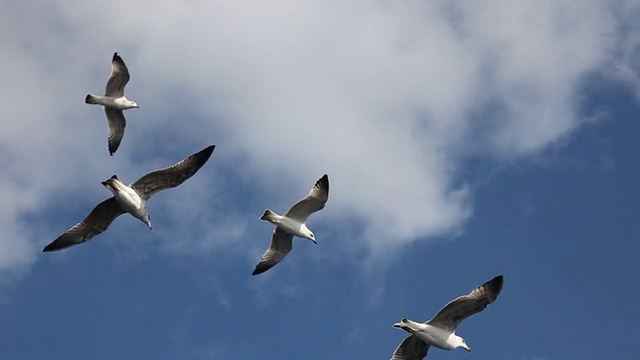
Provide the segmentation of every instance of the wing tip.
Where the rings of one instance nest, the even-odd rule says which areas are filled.
[[[123,61],[121,57],[118,53],[119,52],[114,52],[112,59],[112,62],[116,62],[123,63]]]
[[[321,188],[325,189],[328,193],[329,189],[329,181],[328,176],[329,175],[325,174],[317,181],[317,185]]]
[[[217,145],[209,145],[201,151],[201,153],[205,153],[209,155],[210,156],[214,150],[216,146]]]
[[[268,269],[269,268],[261,267],[258,264],[252,273],[253,276],[261,274],[267,271]]]
[[[253,272],[252,273],[253,276],[261,274],[269,270],[274,267],[277,263],[271,263],[267,261],[263,261],[261,258],[261,260],[256,266]]]
[[[196,157],[198,167],[202,166],[208,161],[212,154],[215,148],[215,145],[210,145],[192,156]]]
[[[69,247],[72,245],[62,243],[57,239],[43,248],[42,252],[51,252],[61,250]]]
[[[495,294],[496,298],[498,296],[502,289],[503,285],[503,278],[504,278],[502,274],[499,274],[487,283],[491,292]]]
[[[108,139],[110,138],[107,139],[108,145],[108,149],[110,156],[113,156],[119,148],[121,140],[119,141],[112,141],[115,139]]]

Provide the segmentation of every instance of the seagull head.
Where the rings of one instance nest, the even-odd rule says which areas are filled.
[[[300,228],[300,235],[301,235],[305,238],[311,241],[315,244],[317,244],[317,242],[315,238],[315,236],[312,231],[311,231],[307,228],[306,224],[302,224],[302,225]]]
[[[472,349],[466,344],[465,340],[461,337],[456,335],[456,340],[457,346],[455,347],[459,347],[464,349],[470,352],[472,352]]]
[[[136,102],[132,101],[130,101],[130,106],[133,108],[139,108],[138,104]]]
[[[315,239],[315,235],[311,232],[309,230],[309,233],[306,238],[310,240],[315,244],[317,244],[317,241]]]

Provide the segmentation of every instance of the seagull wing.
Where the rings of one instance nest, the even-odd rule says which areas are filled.
[[[414,335],[410,335],[403,340],[395,351],[391,359],[392,360],[421,360],[426,357],[428,351],[430,346],[418,338]]]
[[[143,176],[132,184],[131,186],[143,199],[147,200],[157,192],[168,188],[175,187],[179,185],[194,175],[209,159],[216,145],[212,145],[188,157],[174,165],[158,170],[154,171]]]
[[[106,96],[115,97],[120,97],[124,96],[124,87],[128,82],[130,78],[129,72],[124,62],[120,56],[116,52],[113,56],[112,61],[112,70],[109,78],[106,85],[105,94]]]
[[[258,275],[270,269],[278,263],[292,250],[293,236],[277,227],[273,232],[272,239],[269,247],[265,253],[263,254],[252,275]]]
[[[426,323],[446,329],[453,332],[461,322],[468,317],[485,309],[490,304],[495,301],[501,291],[503,284],[503,276],[499,275],[480,286],[467,295],[461,296],[451,301],[438,312],[435,317]]]
[[[115,153],[119,146],[123,137],[126,124],[126,120],[123,114],[122,110],[115,109],[107,107],[103,107],[107,118],[108,126],[108,146],[110,155],[113,155]]]
[[[302,199],[292,206],[284,215],[284,216],[300,222],[304,223],[310,214],[323,209],[328,199],[329,185],[328,176],[325,174],[316,182],[306,197]]]
[[[114,196],[97,205],[84,220],[72,227],[42,250],[45,252],[61,250],[87,241],[106,230],[116,217],[126,212],[117,202]]]

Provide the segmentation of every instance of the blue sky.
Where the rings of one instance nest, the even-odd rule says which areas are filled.
[[[639,292],[634,288],[638,264],[640,154],[638,147],[640,102],[640,4],[636,1],[583,2],[523,1],[443,2],[309,1],[295,5],[285,2],[164,1],[149,9],[143,2],[118,0],[100,5],[72,1],[57,5],[44,1],[0,5],[0,43],[6,55],[0,59],[7,94],[0,99],[0,188],[3,199],[0,209],[0,357],[15,359],[230,359],[388,359],[405,334],[391,326],[403,317],[426,321],[447,302],[501,273],[505,278],[501,297],[483,312],[465,321],[458,330],[475,352],[431,350],[428,359],[550,360],[555,359],[634,359],[640,330]],[[108,230],[87,243],[58,253],[40,253],[43,247],[80,220],[110,193],[99,184],[115,173],[127,183],[152,170],[174,163],[212,143],[217,146],[209,162],[182,186],[157,194],[149,203],[154,232],[129,215],[118,218]],[[272,226],[257,219],[266,207],[282,213],[324,173],[330,174],[331,190],[327,207],[308,220],[319,244],[296,238],[293,251],[283,262],[259,277],[249,275],[270,241]],[[118,50],[132,73],[126,92],[141,108],[126,111],[127,131],[116,156],[108,156],[104,115],[100,108],[83,104],[85,94],[102,92],[114,52]]]

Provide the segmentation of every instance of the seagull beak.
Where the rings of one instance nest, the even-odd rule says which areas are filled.
[[[465,344],[464,343],[463,348],[469,352],[472,352],[472,349],[467,345]]]

